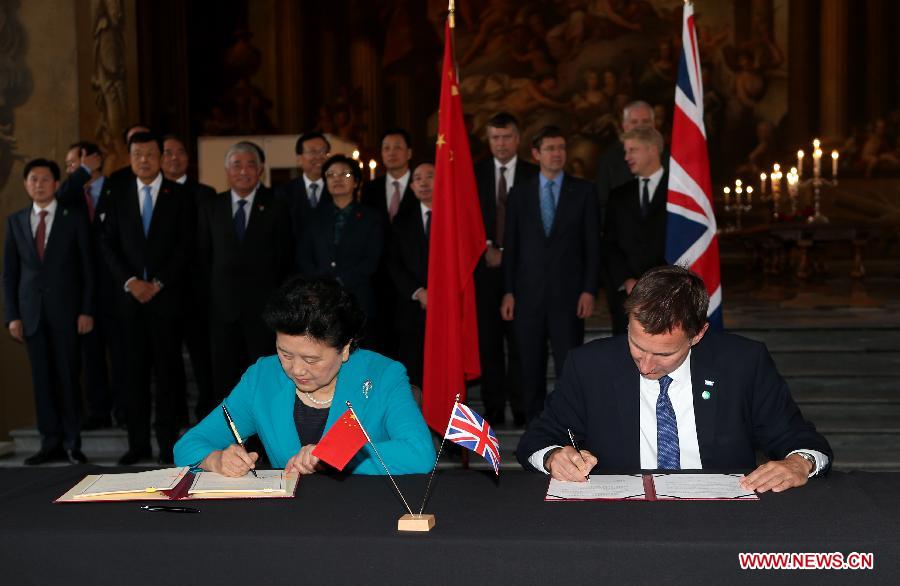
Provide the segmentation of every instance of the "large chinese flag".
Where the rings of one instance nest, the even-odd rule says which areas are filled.
[[[479,356],[473,271],[485,247],[485,235],[470,152],[453,56],[451,26],[449,19],[445,29],[445,46],[442,73],[438,136],[436,147],[432,218],[429,247],[428,298],[424,357],[423,414],[430,427],[443,434],[457,393],[465,400],[465,381],[480,376]]]
[[[367,442],[367,438],[353,412],[348,409],[332,426],[319,442],[313,450],[312,454],[337,469],[342,471],[350,460]]]

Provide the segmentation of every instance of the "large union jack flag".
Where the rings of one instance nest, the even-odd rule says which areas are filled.
[[[488,463],[492,465],[496,474],[499,475],[500,455],[500,449],[499,442],[489,424],[479,415],[463,404],[456,403],[446,432],[445,439],[449,440],[477,453],[486,459]]]
[[[710,297],[708,316],[711,326],[720,330],[723,326],[721,306],[722,295],[716,219],[714,215],[707,144],[704,121],[703,88],[699,55],[692,3],[686,2],[684,6],[683,19],[682,48],[676,87],[667,204],[667,227],[666,258],[669,263],[685,266],[703,278]]]

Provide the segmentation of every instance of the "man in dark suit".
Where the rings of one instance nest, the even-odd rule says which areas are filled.
[[[330,201],[331,197],[327,189],[322,173],[322,166],[327,159],[330,151],[330,144],[324,135],[318,132],[309,132],[301,135],[297,140],[295,146],[297,162],[301,175],[285,184],[278,186],[275,190],[275,195],[287,204],[291,211],[292,223],[295,239],[299,239],[304,225],[313,210],[324,202]]]
[[[585,318],[592,314],[598,286],[600,244],[596,189],[591,183],[565,174],[566,140],[559,128],[549,126],[537,131],[532,142],[532,156],[540,164],[540,174],[516,186],[509,198],[505,228],[503,263],[505,293],[501,305],[502,318],[512,322],[521,364],[522,395],[526,418],[530,421],[542,411],[546,390],[547,342],[551,343],[556,373],[560,373],[568,350],[583,343]]]
[[[212,401],[213,394],[209,331],[209,317],[207,311],[188,311],[183,322],[181,335],[187,349],[198,391],[198,399],[195,408],[195,417],[199,422],[207,413],[207,407]],[[194,226],[205,201],[215,198],[216,193],[213,188],[188,177],[189,156],[184,143],[178,136],[168,135],[163,138],[163,150],[161,162],[162,171],[165,178],[183,186],[183,192],[193,203]],[[186,297],[185,301],[188,307],[201,308],[208,307],[208,283],[203,279],[204,273],[196,255],[191,258],[189,287],[185,290]],[[178,405],[180,421],[187,421],[187,405],[186,390],[183,386],[179,391]]]
[[[609,295],[613,301],[611,308],[614,335],[624,334],[627,322],[622,306],[637,279],[648,269],[665,264],[665,243],[667,212],[666,208],[668,175],[661,163],[660,155],[663,147],[663,138],[656,129],[639,128],[622,135],[626,153],[625,158],[635,178],[629,182],[613,190],[608,204],[604,234],[605,256],[609,279]]]
[[[511,324],[502,319],[499,310],[504,292],[502,266],[507,202],[512,188],[537,175],[539,167],[518,158],[520,138],[517,118],[508,113],[500,112],[487,122],[487,137],[492,156],[475,165],[475,174],[487,242],[486,249],[475,270],[476,299],[481,370],[481,395],[485,405],[484,417],[495,426],[505,422],[505,407],[508,399],[516,425],[523,425],[525,418],[520,389],[518,351],[513,339]]]
[[[113,192],[118,192],[128,188],[130,184],[134,181],[134,174],[129,160],[128,164],[110,173],[107,179],[107,183],[111,186]],[[152,131],[147,126],[141,123],[137,123],[130,126],[124,131],[122,137],[126,146],[130,144],[131,137],[138,133],[147,133]]]
[[[627,335],[592,342],[571,353],[556,391],[549,396],[544,411],[520,440],[516,455],[523,467],[549,473],[556,479],[582,482],[591,470],[686,469],[755,469],[741,481],[745,489],[777,492],[805,484],[809,477],[826,473],[834,456],[828,443],[802,415],[763,344],[734,335],[710,331],[706,319],[709,300],[703,281],[685,268],[665,265],[646,272],[636,284],[626,305],[629,321]],[[771,461],[756,467],[756,450],[762,450]],[[570,445],[568,430],[579,439],[580,452]]]
[[[396,359],[398,348],[398,338],[395,330],[396,292],[393,288],[393,283],[387,267],[386,252],[390,248],[391,224],[400,212],[414,213],[418,206],[418,201],[415,197],[410,185],[410,161],[413,154],[411,138],[408,132],[401,128],[392,128],[384,132],[381,138],[381,157],[386,173],[382,176],[363,185],[361,203],[381,213],[385,217],[383,240],[385,244],[385,252],[379,262],[378,268],[372,279],[376,297],[377,315],[372,329],[376,337],[374,341],[376,351]]]
[[[262,356],[274,354],[274,334],[263,322],[262,313],[269,296],[282,282],[292,269],[292,249],[288,205],[275,197],[274,193],[260,184],[263,166],[253,145],[248,142],[237,142],[226,152],[225,170],[231,189],[215,196],[201,205],[198,232],[198,255],[208,287],[205,296],[209,306],[214,395],[205,399],[197,408],[198,416],[206,414],[222,400],[237,383],[245,369]]]
[[[414,194],[420,205],[413,212],[409,210],[398,214],[392,226],[391,248],[388,254],[388,266],[397,294],[396,317],[396,330],[398,334],[398,349],[399,359],[406,367],[410,383],[421,387],[423,378],[425,329],[428,293],[427,283],[432,194],[434,182],[434,164],[425,162],[418,165],[413,171],[411,183]]]
[[[604,152],[598,161],[597,176],[597,184],[600,203],[601,218],[605,217],[606,206],[612,190],[632,180],[634,176],[625,160],[625,151],[621,139],[617,141]],[[624,107],[622,115],[622,128],[623,134],[637,128],[655,128],[654,112],[652,106],[644,101],[634,101]]]
[[[92,257],[94,268],[96,294],[94,328],[81,338],[81,361],[87,406],[87,417],[81,426],[84,431],[112,426],[111,414],[115,414],[117,422],[124,424],[124,404],[122,387],[125,374],[125,367],[113,313],[113,287],[110,275],[100,252],[96,230],[91,229]],[[102,214],[109,182],[102,172],[103,158],[97,145],[83,141],[72,144],[66,156],[66,171],[68,175],[57,195],[59,202],[80,208],[93,229],[100,224],[98,213]],[[112,377],[110,380],[110,362],[112,367]]]
[[[153,134],[139,132],[132,136],[129,151],[134,180],[113,186],[113,192],[107,203],[102,221],[101,247],[117,288],[116,309],[121,325],[131,380],[127,383],[126,414],[130,449],[118,460],[121,465],[129,465],[151,455],[150,437],[151,371],[155,376],[155,427],[159,449],[159,461],[164,464],[172,463],[172,449],[178,433],[178,394],[183,365],[179,332],[182,318],[188,266],[194,250],[193,201],[183,193],[181,186],[165,178],[160,170],[162,141]]]
[[[3,276],[6,312],[5,321],[12,337],[19,342],[25,342],[31,364],[38,427],[41,437],[41,450],[25,460],[25,465],[34,465],[57,459],[67,460],[74,464],[87,461],[80,449],[80,391],[78,383],[78,335],[90,332],[93,326],[94,283],[92,253],[87,219],[78,207],[59,203],[55,197],[61,175],[55,162],[36,158],[25,165],[24,173],[25,189],[33,204],[7,217]]]

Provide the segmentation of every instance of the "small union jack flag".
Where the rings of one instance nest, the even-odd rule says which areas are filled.
[[[489,424],[479,415],[463,404],[456,403],[445,437],[447,439],[477,453],[486,459],[488,463],[492,465],[496,474],[499,475],[500,455],[500,449],[499,442]]]

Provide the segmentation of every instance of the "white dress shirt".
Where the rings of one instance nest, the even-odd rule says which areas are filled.
[[[186,183],[186,182],[188,178],[189,177],[185,174],[175,180],[175,182],[181,185],[187,184]]]
[[[495,187],[499,187],[500,175],[500,168],[505,166],[506,170],[505,173],[507,188],[507,195],[513,186],[515,181],[515,175],[517,160],[517,155],[504,164],[500,163],[498,159],[494,158],[495,178]],[[495,192],[495,199],[498,194]]]
[[[40,212],[43,211],[49,212],[45,218],[45,233],[44,244],[46,247],[51,231],[53,222],[58,206],[58,201],[54,198],[45,208],[41,208],[34,202],[30,216],[30,223],[32,236],[34,239],[40,220]]]
[[[652,202],[654,198],[655,192],[661,181],[665,169],[661,167],[648,177],[644,177],[636,176],[639,182],[638,199],[639,205],[641,200],[640,200],[643,187],[643,179],[649,179],[648,185],[649,197],[649,202]]]
[[[249,195],[244,198],[242,198],[232,190],[231,192],[232,216],[233,218],[235,216],[239,208],[238,201],[242,199],[248,203],[244,206],[245,220],[245,229],[249,222],[251,211],[256,194],[258,189],[258,185]]]
[[[390,210],[390,204],[394,189],[393,183],[395,181],[399,182],[400,203],[402,203],[406,189],[411,177],[411,172],[409,169],[404,175],[398,178],[394,178],[390,173],[385,174],[386,192],[386,209]]]
[[[156,204],[163,179],[162,173],[159,173],[155,179],[149,185],[151,189],[151,197],[153,208],[155,209]],[[140,179],[136,177],[136,181],[138,194],[139,209],[142,217],[143,216],[144,206],[144,187],[147,185]]]
[[[315,184],[318,186],[316,190],[316,199],[317,205],[321,199],[325,186],[324,180],[320,177],[319,179],[314,181],[307,177],[304,172],[303,179],[305,186],[307,197],[308,200],[311,193],[309,185]]]

